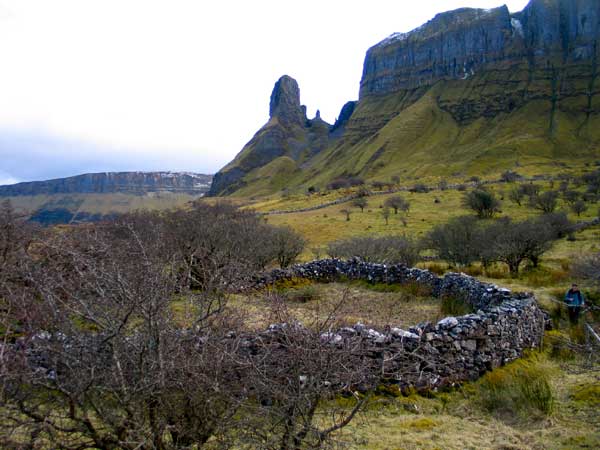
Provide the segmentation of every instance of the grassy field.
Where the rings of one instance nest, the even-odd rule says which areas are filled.
[[[578,256],[600,250],[600,227],[594,227],[575,234],[575,239],[561,239],[543,256],[540,269],[524,266],[518,279],[510,277],[507,268],[498,263],[486,271],[477,264],[463,270],[483,280],[516,290],[533,292],[552,318],[555,328],[547,337],[544,350],[516,363],[545,380],[549,387],[548,410],[542,411],[519,396],[526,390],[522,385],[523,379],[516,375],[511,379],[511,366],[498,369],[477,382],[466,384],[455,390],[427,395],[397,396],[385,389],[369,403],[368,409],[337,436],[340,445],[347,448],[384,450],[437,449],[509,450],[526,449],[573,449],[600,448],[600,374],[583,366],[583,360],[555,342],[582,342],[582,329],[570,326],[561,302],[565,291],[571,281],[570,266]],[[347,203],[307,212],[265,216],[268,223],[293,227],[307,239],[308,245],[300,259],[307,260],[326,255],[326,244],[338,239],[356,236],[394,234],[420,238],[437,225],[447,222],[450,218],[471,213],[462,206],[463,193],[455,189],[425,193],[403,193],[368,197],[368,205],[363,212]],[[378,326],[391,322],[404,327],[422,320],[437,320],[440,316],[439,305],[427,297],[405,301],[406,293],[377,293],[359,286],[335,283],[312,287],[314,296],[305,301],[294,301],[294,294],[289,295],[289,307],[298,316],[309,319],[321,313],[325,304],[330,308],[335,299],[342,297],[347,303],[344,319],[369,323]],[[258,199],[248,206],[262,212],[297,209],[322,204],[353,192],[346,189],[325,194],[281,196]],[[520,220],[537,216],[541,213],[529,207],[526,201],[520,206],[508,200],[508,192],[516,185],[510,183],[490,186],[499,198],[504,197],[500,215]],[[381,206],[390,195],[401,195],[412,204],[405,223],[392,213],[386,225]],[[257,298],[236,299],[235,307],[242,307],[245,316],[258,318],[266,310]],[[579,216],[569,212],[569,218],[574,221],[590,220],[598,215],[598,204],[590,203],[587,211]],[[453,269],[441,261],[418,264],[440,273]],[[544,189],[557,188],[558,183],[540,182]],[[568,211],[568,205],[560,199],[558,209]],[[597,325],[599,319],[588,315],[586,319]],[[349,222],[343,209],[352,209]],[[257,319],[255,324],[260,327],[265,323]],[[506,405],[505,400],[513,398],[514,402]],[[536,171],[531,169],[527,175],[534,175]]]
[[[417,238],[421,237],[435,226],[447,222],[450,218],[472,213],[462,206],[462,200],[464,193],[457,190],[437,190],[424,193],[401,192],[396,194],[381,195],[368,197],[368,205],[363,212],[349,202],[311,211],[267,216],[266,220],[271,224],[290,226],[304,236],[309,243],[307,251],[302,255],[302,259],[307,260],[313,257],[312,249],[324,249],[328,243],[336,240],[355,236],[374,235],[404,235]],[[526,200],[521,207],[507,199],[509,194],[515,183],[493,185],[489,187],[499,198],[503,198],[501,212],[498,216],[508,216],[518,220],[537,216],[541,213],[528,206]],[[304,203],[298,198],[270,200],[254,203],[249,206],[260,212],[267,212],[274,209],[289,210],[313,206],[321,199],[315,196],[309,197],[304,196]],[[405,218],[406,226],[399,215],[391,214],[387,225],[382,213],[382,207],[386,199],[399,194],[411,203],[410,213]],[[597,216],[599,204],[589,204],[588,210],[579,217],[569,211],[569,218],[574,221],[589,220]],[[568,211],[568,205],[560,199],[558,209]],[[346,209],[352,210],[349,221],[342,211]],[[545,188],[549,188],[548,183],[538,183]],[[328,198],[334,198],[332,193]]]
[[[367,411],[342,432],[338,438],[353,449],[396,450],[438,449],[459,450],[500,450],[589,449],[600,447],[600,378],[589,373],[579,373],[574,363],[568,364],[537,356],[541,361],[532,363],[530,367],[544,370],[552,391],[552,410],[546,415],[524,402],[510,409],[503,408],[500,404],[489,403],[488,392],[490,384],[496,387],[501,395],[511,396],[511,388],[499,382],[493,385],[494,378],[501,378],[507,369],[499,369],[478,382],[464,385],[461,389],[452,392],[435,394],[427,398],[416,394],[406,397],[379,396],[369,406]]]

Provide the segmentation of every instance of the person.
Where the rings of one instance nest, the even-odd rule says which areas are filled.
[[[567,306],[569,315],[569,320],[573,323],[577,323],[579,319],[579,315],[581,310],[585,303],[584,295],[578,288],[577,284],[572,284],[571,288],[566,292],[565,297],[565,302]]]

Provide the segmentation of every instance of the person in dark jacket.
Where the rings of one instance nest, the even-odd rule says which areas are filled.
[[[571,288],[566,292],[565,297],[565,302],[567,306],[569,315],[570,322],[574,324],[578,322],[581,309],[585,305],[585,301],[583,293],[578,288],[577,284],[572,284]]]

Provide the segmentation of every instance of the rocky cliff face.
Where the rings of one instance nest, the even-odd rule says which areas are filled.
[[[512,39],[513,30],[508,9],[504,6],[490,10],[473,9],[467,8],[440,14],[420,28],[408,33],[396,33],[369,49],[365,59],[360,94],[361,98],[370,95],[384,95],[404,89],[413,89],[432,84],[443,78],[466,79],[480,69],[481,65],[505,58],[508,45]]]
[[[72,177],[42,181],[20,183],[12,185],[0,186],[0,196],[30,196],[48,194],[83,194],[94,193],[98,194],[115,193],[143,194],[151,192],[175,192],[200,195],[205,194],[208,190],[212,180],[212,176],[193,173],[153,172],[110,172],[79,175]]]
[[[231,193],[244,187],[247,183],[246,177],[254,170],[275,162],[285,163],[285,167],[291,171],[323,150],[329,144],[330,125],[321,119],[319,114],[312,120],[307,119],[305,107],[300,104],[300,91],[296,80],[284,74],[276,83],[270,98],[270,116],[269,120],[244,147],[234,160],[215,175],[210,191],[210,195],[221,195]]]
[[[600,4],[597,0],[532,0],[522,12],[511,15],[506,6],[488,10],[465,8],[440,14],[424,25],[408,33],[396,33],[368,50],[365,60],[360,94],[361,98],[370,95],[385,95],[405,89],[414,89],[448,79],[465,80],[483,71],[496,67],[501,67],[501,63],[521,63],[525,59],[529,65],[561,65],[585,60],[589,62],[594,55],[599,34]]]
[[[461,123],[469,123],[481,117],[493,117],[501,113],[508,113],[534,99],[553,101],[553,109],[560,108],[573,112],[573,108],[560,100],[580,98],[588,112],[599,112],[591,97],[598,94],[597,78],[597,41],[600,36],[600,3],[596,0],[532,0],[522,12],[511,15],[505,6],[489,10],[467,8],[440,14],[423,26],[408,33],[397,33],[371,48],[366,55],[360,91],[361,100],[370,96],[402,95],[410,99],[406,104],[411,104],[438,82],[461,83],[466,92],[459,96],[440,94],[439,105]],[[579,104],[576,112],[583,112]]]

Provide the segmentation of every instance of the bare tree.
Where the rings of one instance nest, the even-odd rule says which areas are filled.
[[[558,193],[555,191],[546,191],[530,198],[530,204],[532,207],[541,211],[544,213],[550,213],[554,212],[557,207],[558,203]]]
[[[364,212],[364,208],[368,206],[368,202],[365,196],[361,196],[356,198],[352,201],[352,205],[361,209],[361,212]]]
[[[588,209],[588,207],[586,203],[582,200],[577,200],[579,201],[575,201],[571,206],[571,209],[578,217]]]
[[[425,239],[425,246],[436,251],[439,257],[451,263],[461,265],[467,265],[479,259],[480,255],[481,237],[480,228],[475,217],[471,216],[463,216],[452,219],[448,223],[437,226],[429,232]]]
[[[499,261],[507,264],[512,275],[516,276],[523,261],[529,259],[535,267],[539,264],[539,260],[542,254],[549,250],[555,237],[552,227],[546,222],[538,220],[531,220],[520,222],[513,222],[508,219],[501,219],[486,228],[481,239],[484,244],[483,252],[487,259]]]
[[[352,212],[350,209],[344,209],[340,210],[340,213],[344,214],[346,218],[346,221],[350,221],[350,216]]]
[[[525,197],[525,193],[523,191],[520,187],[513,187],[509,192],[508,196],[510,200],[520,206],[522,205],[523,198]]]
[[[538,195],[541,189],[541,186],[537,184],[531,183],[524,183],[519,186],[519,188],[523,193],[525,196],[529,197],[530,200],[534,197]]]
[[[278,227],[273,230],[271,237],[276,259],[281,268],[285,268],[293,264],[304,249],[307,241],[304,238],[289,227]]]
[[[418,261],[420,248],[416,241],[402,236],[386,236],[376,237],[366,236],[364,237],[357,237],[333,242],[328,245],[328,253],[331,257],[338,258],[347,258],[358,257],[364,261],[392,264],[396,264],[400,263],[408,266],[412,266]]]
[[[410,203],[401,196],[398,195],[387,198],[383,205],[393,209],[395,214],[398,214],[399,209],[407,214],[410,209]]]
[[[387,225],[389,224],[390,211],[390,209],[388,206],[384,206],[382,210],[382,217],[384,218],[386,226]]]

